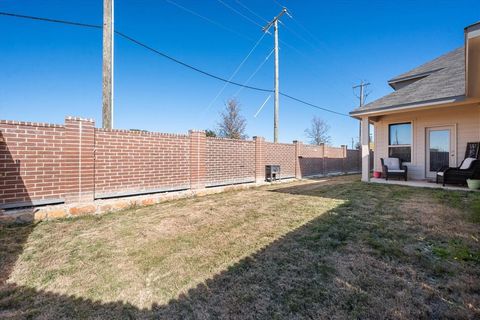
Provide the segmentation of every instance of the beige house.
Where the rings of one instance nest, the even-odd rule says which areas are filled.
[[[465,28],[465,45],[397,77],[388,82],[394,92],[353,111],[349,115],[361,120],[362,150],[362,181],[370,181],[369,128],[372,123],[374,130],[374,170],[381,171],[380,158],[393,157],[401,158],[408,167],[408,178],[414,180],[423,180],[435,177],[436,171],[443,165],[458,166],[464,158],[467,142],[480,141],[480,22]]]

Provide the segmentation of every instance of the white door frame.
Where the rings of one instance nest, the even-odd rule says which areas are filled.
[[[457,128],[456,124],[447,125],[431,126],[425,128],[426,141],[425,146],[425,176],[428,178],[435,178],[435,172],[430,172],[430,151],[429,153],[430,145],[430,131],[445,130],[449,130],[450,134],[450,139],[449,162],[449,166],[454,167],[457,165]]]

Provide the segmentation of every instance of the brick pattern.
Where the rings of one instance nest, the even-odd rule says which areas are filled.
[[[63,190],[59,173],[62,169],[62,147],[65,128],[59,125],[54,125],[23,122],[0,121],[0,204],[24,202],[28,203],[33,200],[40,200],[58,198],[63,196]]]
[[[190,185],[191,189],[201,189],[205,187],[206,171],[205,161],[206,157],[206,135],[204,131],[196,131],[192,130],[189,132],[190,140]]]
[[[255,141],[250,141],[214,138],[208,137],[206,140],[206,186],[215,186],[232,183],[252,182],[255,181]]]
[[[301,159],[300,157],[302,153],[303,143],[299,141],[295,140],[293,143],[295,147],[295,160],[296,158],[295,165],[295,178],[300,179],[302,178],[301,168],[300,165]]]
[[[299,161],[300,169],[302,176],[317,175],[323,175],[336,173],[353,172],[357,172],[361,171],[360,154],[359,150],[347,150],[346,146],[339,147],[331,147],[322,145],[318,146],[310,145],[302,145],[300,153],[301,157]]]
[[[359,150],[347,150],[346,167],[346,171],[349,172],[353,172],[360,171],[361,169],[361,158]]]
[[[304,145],[300,142],[289,144],[276,144],[265,142],[263,138],[257,136],[253,141],[207,138],[203,131],[190,131],[188,135],[179,135],[121,130],[95,129],[94,120],[68,117],[63,125],[8,121],[0,121],[0,205],[20,204],[51,200],[64,200],[68,203],[89,202],[102,197],[184,189],[201,189],[207,187],[250,182],[263,182],[265,178],[265,164],[280,164],[283,178],[296,177],[360,170],[360,154],[358,150],[347,150],[345,146],[338,148]]]
[[[319,175],[325,174],[323,152],[324,154],[324,145],[319,146],[309,145],[302,145],[300,153],[299,165],[300,167],[301,176],[306,177],[304,176]]]
[[[325,172],[328,173],[339,173],[344,172],[344,162],[343,160],[345,156],[344,155],[345,150],[342,146],[342,148],[330,147],[326,146],[325,149],[324,159],[325,163]]]
[[[91,120],[70,117],[65,120],[65,128],[63,138],[61,158],[61,168],[60,183],[66,202],[86,202],[94,200],[94,163],[95,133],[94,122]]]
[[[281,178],[290,178],[295,177],[295,168],[296,164],[295,157],[295,144],[271,143],[265,143],[265,164],[280,165],[281,169]]]
[[[258,183],[265,181],[265,152],[266,152],[265,148],[266,146],[265,141],[263,137],[254,137],[255,145],[255,181]]]
[[[122,130],[112,130],[96,129],[95,140],[96,149],[95,154],[95,193],[97,198],[117,193],[132,192],[146,192],[154,190],[169,190],[190,188],[190,138],[186,135],[157,134]]]

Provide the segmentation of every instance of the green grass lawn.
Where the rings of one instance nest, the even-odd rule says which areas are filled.
[[[361,183],[357,175],[314,181],[305,181],[175,201],[144,208],[136,208],[101,216],[38,223],[33,225],[0,227],[0,318],[109,318],[114,319],[147,318],[267,318],[471,318],[480,317],[480,194]]]

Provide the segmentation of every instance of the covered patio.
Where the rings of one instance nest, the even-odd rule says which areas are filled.
[[[480,190],[472,190],[465,186],[450,185],[442,186],[442,184],[437,184],[433,181],[425,180],[411,180],[407,181],[399,180],[387,180],[383,178],[370,178],[370,182],[375,183],[383,184],[398,185],[427,188],[431,188],[447,190],[467,191],[471,191],[480,192]]]
[[[443,187],[427,181],[434,181],[438,176],[449,186],[444,189],[455,189],[468,190],[457,185],[466,183],[467,179],[480,180],[480,36],[480,22],[465,28],[464,33],[465,45],[389,80],[388,83],[394,91],[387,95],[354,110],[349,114],[360,121],[360,136],[362,155],[362,181],[411,185],[438,188]],[[385,179],[371,179],[372,170],[385,175],[391,173],[403,174],[406,181],[385,181]],[[382,165],[382,159],[396,159],[391,165]],[[449,170],[448,177],[443,175],[445,170]],[[370,139],[373,130],[373,144]],[[373,160],[370,151],[373,147]],[[454,168],[459,171],[453,175]]]

